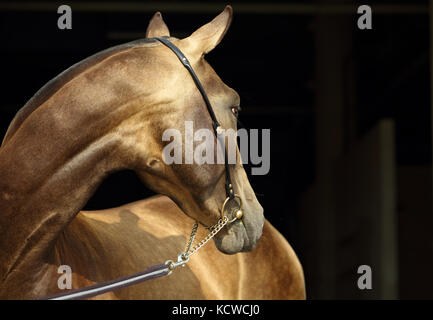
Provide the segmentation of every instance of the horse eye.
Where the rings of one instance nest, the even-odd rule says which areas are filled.
[[[239,113],[239,107],[234,107],[236,106],[232,107],[231,108],[232,113],[236,116],[234,117],[238,117]]]

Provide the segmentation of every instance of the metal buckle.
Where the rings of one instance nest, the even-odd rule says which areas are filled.
[[[169,272],[168,275],[170,275],[174,269],[178,267],[179,266],[185,267],[185,265],[188,261],[189,263],[189,256],[186,256],[185,253],[182,253],[178,255],[178,261],[176,262],[171,261],[173,260],[168,260],[164,263],[169,266],[168,267]]]
[[[225,216],[224,211],[225,213],[225,208],[227,204],[230,200],[239,199],[239,207],[237,211],[236,210],[235,215],[233,219],[228,221],[228,223],[231,223],[238,219],[241,219],[243,215],[242,208],[242,200],[240,196],[236,194],[234,194],[233,198],[227,197],[224,202],[221,209],[221,219],[224,220]]]

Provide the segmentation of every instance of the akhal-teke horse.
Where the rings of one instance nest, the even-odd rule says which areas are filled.
[[[0,299],[35,299],[63,292],[58,286],[58,266],[65,265],[71,266],[73,290],[131,274],[174,257],[183,251],[194,220],[206,227],[215,225],[225,214],[220,205],[228,199],[242,205],[237,212],[238,218],[227,224],[215,235],[213,242],[200,249],[183,268],[178,268],[170,275],[96,296],[95,299],[304,299],[306,295],[302,267],[290,244],[266,219],[240,161],[235,164],[165,164],[162,158],[163,142],[161,138],[165,128],[175,128],[184,134],[184,121],[193,121],[195,129],[205,128],[214,131],[216,140],[218,127],[237,129],[236,114],[240,104],[239,94],[224,84],[203,56],[216,47],[227,31],[232,19],[232,8],[228,6],[217,17],[184,39],[171,37],[159,11],[152,17],[146,32],[146,38],[105,50],[74,65],[49,82],[32,97],[13,119],[0,147]],[[125,169],[134,170],[146,187],[161,195],[107,210],[81,211],[100,184],[111,173]],[[165,42],[171,43],[187,60],[197,79],[188,70]],[[200,226],[197,231],[197,239],[205,238],[209,231]]]

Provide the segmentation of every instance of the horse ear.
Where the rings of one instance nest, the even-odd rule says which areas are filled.
[[[160,12],[156,12],[150,21],[146,31],[146,38],[160,37],[163,36],[170,36],[170,33],[168,28],[164,21],[163,22],[162,16]]]
[[[180,41],[180,44],[183,49],[190,54],[191,57],[200,58],[204,54],[208,53],[217,46],[222,39],[226,33],[229,27],[232,20],[233,10],[231,6],[227,5],[223,12],[222,12],[210,22],[206,24],[198,29],[188,37]]]

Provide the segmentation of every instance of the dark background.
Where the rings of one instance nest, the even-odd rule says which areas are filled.
[[[242,110],[240,119],[247,128],[271,128],[271,170],[267,176],[250,176],[250,180],[265,210],[265,215],[283,234],[295,249],[304,267],[308,296],[312,298],[432,298],[433,230],[431,191],[431,151],[429,11],[426,1],[369,1],[373,14],[373,30],[357,29],[357,4],[352,1],[232,2],[234,17],[231,28],[220,45],[208,55],[207,59],[225,83],[240,93]],[[0,63],[1,73],[0,136],[3,137],[12,118],[31,96],[49,80],[73,64],[103,49],[143,37],[149,20],[155,11],[160,10],[173,35],[182,39],[222,11],[226,2],[148,2],[140,1],[34,2],[2,1],[0,5]],[[86,209],[110,208],[152,195],[131,171],[115,173],[103,183],[87,205]],[[370,264],[373,274],[373,290],[359,290],[356,283],[359,264]],[[68,3],[73,10],[72,30],[58,30],[57,6]]]

